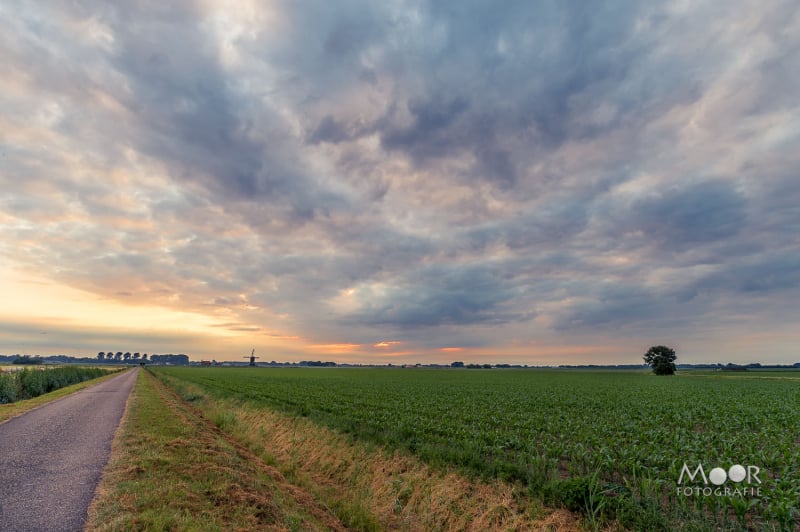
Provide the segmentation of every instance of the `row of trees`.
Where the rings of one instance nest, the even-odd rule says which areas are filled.
[[[148,354],[146,353],[143,355],[137,352],[133,354],[129,352],[115,352],[117,353],[109,352],[108,353],[102,352],[97,353],[97,359],[101,361],[131,361],[129,360],[138,361],[148,361]]]
[[[43,359],[36,357],[32,357],[27,355],[23,355],[18,357],[11,363],[17,365],[39,365],[43,363]]]
[[[97,360],[106,362],[135,363],[167,364],[176,365],[189,365],[189,357],[184,354],[165,354],[161,355],[157,354],[141,354],[137,352],[133,353],[127,352],[99,352],[97,355]]]

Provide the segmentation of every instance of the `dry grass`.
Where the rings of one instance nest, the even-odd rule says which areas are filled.
[[[309,494],[288,483],[274,467],[269,466],[206,421],[146,372],[141,372],[120,429],[115,439],[110,460],[91,508],[87,530],[343,530],[341,523]]]
[[[317,425],[307,419],[289,416],[264,409],[239,405],[229,401],[212,401],[196,388],[186,388],[181,382],[182,394],[190,397],[202,413],[268,463],[274,464],[292,482],[311,492],[324,504],[330,507],[349,528],[368,530],[384,529],[418,531],[445,530],[580,530],[584,524],[569,511],[548,509],[526,495],[523,487],[498,481],[485,484],[456,473],[435,470],[408,454],[393,452],[354,440],[348,436]]]

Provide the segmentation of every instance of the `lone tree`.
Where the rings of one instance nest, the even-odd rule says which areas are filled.
[[[645,362],[653,368],[653,372],[657,375],[674,375],[676,368],[674,361],[677,357],[674,350],[662,345],[651,347],[643,357]]]

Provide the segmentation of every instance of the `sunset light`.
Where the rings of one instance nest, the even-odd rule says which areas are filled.
[[[588,13],[566,4],[358,3],[305,6],[300,3],[211,1],[74,5],[13,1],[0,6],[0,57],[5,68],[0,87],[0,353],[93,355],[104,349],[186,353],[193,359],[240,360],[255,347],[265,360],[383,363],[509,362],[549,365],[580,363],[637,364],[649,344],[675,344],[685,362],[797,362],[796,302],[800,293],[798,102],[797,14],[787,3],[710,5],[642,3]]]

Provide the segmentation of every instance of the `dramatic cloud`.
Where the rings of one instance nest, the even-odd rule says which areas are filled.
[[[621,2],[583,6],[559,2],[450,3],[403,0],[387,2],[277,2],[190,0],[159,4],[150,2],[4,3],[0,8],[0,56],[5,67],[0,86],[0,262],[15,293],[61,310],[62,323],[50,311],[18,313],[9,298],[0,307],[0,351],[91,349],[114,338],[120,322],[55,303],[65,298],[89,298],[115,309],[138,308],[188,317],[192,327],[153,330],[138,313],[115,337],[174,352],[182,341],[197,353],[236,356],[255,345],[268,358],[336,358],[340,360],[512,360],[535,363],[637,361],[650,344],[671,342],[689,360],[797,362],[792,306],[800,294],[800,126],[800,10],[791,2]],[[47,342],[35,330],[48,324]]]

